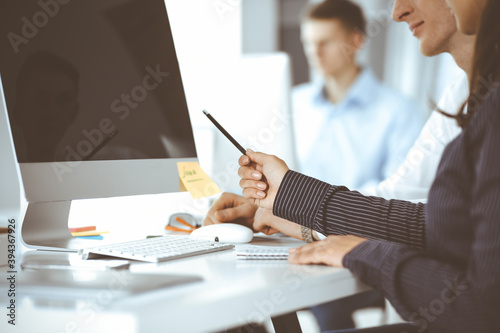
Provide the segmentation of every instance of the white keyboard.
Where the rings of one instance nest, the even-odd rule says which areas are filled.
[[[145,239],[95,247],[80,250],[83,259],[90,259],[102,256],[109,256],[128,259],[150,262],[157,262],[176,259],[196,255],[208,253],[235,248],[233,244],[229,244],[215,243],[210,241],[194,239],[185,236],[167,235],[164,236]]]

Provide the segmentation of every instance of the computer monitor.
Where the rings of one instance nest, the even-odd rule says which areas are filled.
[[[83,246],[74,240],[68,230],[68,218],[71,200],[173,192],[180,191],[177,161],[197,161],[194,139],[166,8],[163,0],[64,1],[60,0],[34,1],[9,1],[2,4],[1,35],[0,71],[2,83],[1,102],[5,101],[14,144],[28,206],[22,225],[22,242],[29,247],[52,249],[76,249]]]
[[[0,102],[0,150],[1,154],[0,159],[0,228],[5,228],[10,224],[8,219],[13,219],[17,220],[19,214],[21,198],[19,181],[15,161],[14,151],[12,142],[10,129],[5,112],[4,103]]]

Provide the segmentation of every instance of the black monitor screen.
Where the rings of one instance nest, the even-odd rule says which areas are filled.
[[[195,145],[179,69],[164,0],[3,0],[0,5],[0,70],[18,162],[44,162],[93,160],[196,157]]]

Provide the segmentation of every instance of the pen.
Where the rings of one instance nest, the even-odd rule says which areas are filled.
[[[246,150],[229,134],[213,117],[205,110],[203,110],[203,112],[210,120],[233,144],[243,155],[246,155]]]

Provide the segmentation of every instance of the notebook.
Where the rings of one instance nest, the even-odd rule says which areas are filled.
[[[265,246],[253,245],[243,245],[236,247],[236,254],[238,259],[249,260],[288,260],[288,247]]]

